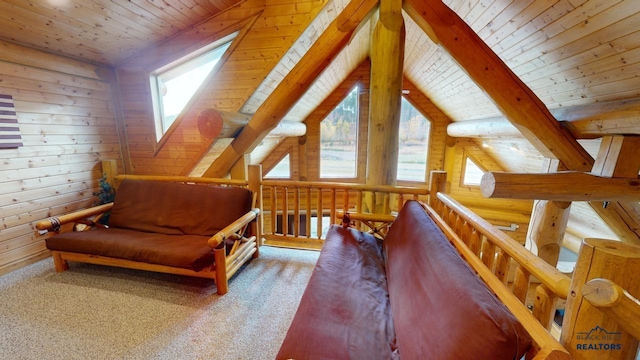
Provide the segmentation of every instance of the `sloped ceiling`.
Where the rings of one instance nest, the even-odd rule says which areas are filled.
[[[541,99],[550,109],[640,97],[637,75],[640,65],[640,2],[615,0],[552,0],[516,1],[444,0],[446,4],[468,23],[492,49]],[[197,27],[199,23],[241,1],[231,0],[150,1],[146,0],[5,0],[0,3],[0,38],[66,56],[115,67],[127,59],[166,40],[187,29]],[[455,63],[443,49],[434,43],[409,17],[405,16],[407,30],[405,75],[455,121],[500,116],[498,109]],[[242,110],[251,113],[304,52],[348,1],[336,0],[328,3],[327,8],[298,41],[247,102]],[[332,69],[328,69],[313,90],[315,94],[326,94],[342,80],[364,55],[368,48],[368,29],[365,25],[354,40],[360,46],[351,46]],[[290,119],[300,119],[323,98],[319,95],[312,99],[307,98],[289,115]],[[267,1],[266,5],[295,7],[296,1]]]
[[[114,66],[144,49],[166,40],[180,32],[192,27],[227,8],[241,2],[236,0],[151,1],[141,0],[97,0],[93,1],[73,0],[2,0],[0,4],[0,38],[54,53],[96,63]]]

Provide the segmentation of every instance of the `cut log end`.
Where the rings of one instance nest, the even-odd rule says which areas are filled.
[[[488,198],[492,198],[494,194],[496,189],[496,179],[493,173],[491,172],[487,172],[485,173],[484,173],[481,179],[481,183],[480,188],[482,195]]]

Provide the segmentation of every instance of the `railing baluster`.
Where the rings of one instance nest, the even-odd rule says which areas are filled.
[[[482,244],[482,254],[481,258],[483,262],[487,267],[488,268],[493,271],[494,267],[495,257],[495,246],[489,239],[485,238]]]
[[[276,188],[277,187],[273,186],[270,189],[270,193],[271,197],[270,201],[271,205],[271,234],[276,234],[277,232],[277,203]]]
[[[295,237],[299,237],[300,223],[300,214],[299,187],[298,189],[297,187],[293,189],[294,199],[294,230],[293,232]]]
[[[551,330],[552,325],[558,301],[558,297],[545,286],[541,284],[536,287],[536,290],[533,308],[533,315],[547,330]]]
[[[305,223],[306,227],[306,236],[307,238],[311,238],[311,208],[312,210],[311,201],[311,188],[307,186],[306,191],[306,219]]]
[[[288,187],[283,187],[283,209],[282,222],[283,232],[284,236],[289,234],[289,230],[288,203]]]
[[[322,205],[323,201],[322,197],[323,199],[322,189],[318,188],[317,193],[318,194],[317,199],[317,231],[316,229],[318,239],[322,238],[322,227],[323,207]]]
[[[498,253],[496,260],[496,264],[494,273],[498,279],[502,281],[507,286],[510,258],[504,251],[500,250]]]
[[[331,187],[330,192],[330,215],[329,224],[333,224],[335,223],[336,209],[336,189]]]
[[[513,289],[513,293],[522,303],[526,305],[526,301],[527,295],[529,289],[530,275],[526,270],[521,267],[523,266],[519,266],[516,268]]]

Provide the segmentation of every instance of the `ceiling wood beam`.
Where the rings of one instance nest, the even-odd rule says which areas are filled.
[[[447,134],[452,137],[487,139],[501,139],[524,138],[521,132],[512,123],[505,119],[501,118],[493,118],[489,119],[462,121],[452,123],[447,126]]]
[[[541,173],[535,174],[523,173],[488,172],[483,175],[481,182],[481,191],[484,196],[490,198],[531,199],[562,201],[640,201],[640,178],[613,178],[593,175],[589,173],[579,172]]]
[[[321,35],[295,66],[285,77],[258,109],[250,121],[233,141],[220,155],[205,172],[202,176],[211,177],[222,177],[226,176],[235,163],[246,153],[251,152],[293,107],[309,88],[314,81],[348,43],[360,23],[369,16],[378,4],[377,0],[351,1],[345,8]]]
[[[567,121],[560,119],[562,125],[577,139],[588,139],[597,138],[610,135],[640,135],[640,111],[636,111],[636,113],[632,114],[628,112],[623,113],[610,113],[602,114],[596,117],[579,120]],[[450,124],[447,128],[447,132],[449,136],[456,137],[506,139],[504,138],[522,138],[523,136],[516,126],[504,118],[490,118],[477,120],[461,121]]]
[[[224,111],[211,108],[202,111],[198,117],[198,129],[201,135],[207,139],[228,138],[233,138],[251,121],[251,115],[235,112]],[[299,122],[282,120],[267,136],[278,137],[295,137],[305,135],[306,131],[306,124]]]

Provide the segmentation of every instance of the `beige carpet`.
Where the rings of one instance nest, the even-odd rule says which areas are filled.
[[[215,286],[209,280],[84,264],[71,263],[71,269],[63,273],[55,273],[51,259],[44,260],[0,277],[0,359],[273,359],[283,339],[318,256],[318,252],[262,247],[260,258],[255,259],[233,277],[227,295],[217,296]]]

